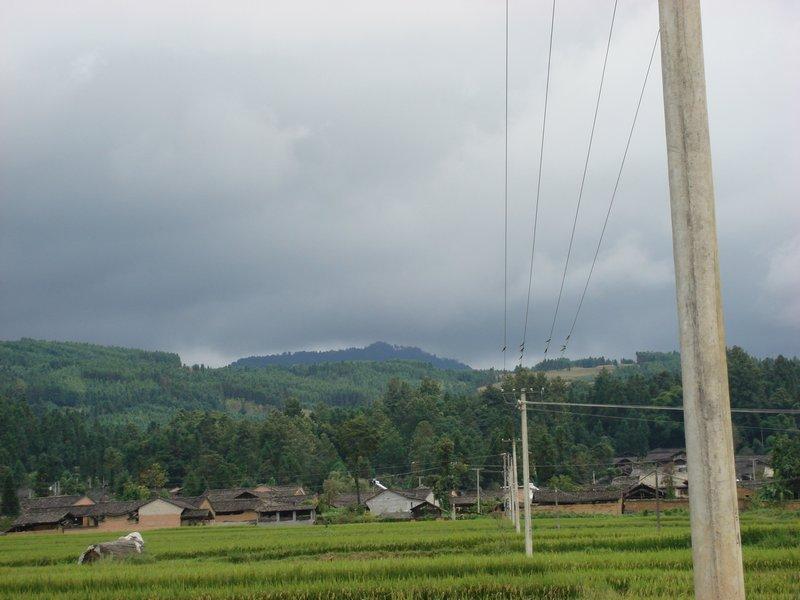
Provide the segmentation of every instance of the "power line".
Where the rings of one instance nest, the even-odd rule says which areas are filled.
[[[562,351],[565,351],[573,333],[585,298],[592,275],[595,267],[601,246],[620,183],[621,177],[628,153],[632,137],[639,113],[658,42],[660,30],[658,30],[654,41],[644,79],[624,151],[616,180],[600,235],[589,272],[573,319],[568,334],[565,339],[563,344]]]
[[[509,44],[509,0],[506,0],[505,5],[505,131],[505,152],[504,195],[504,305],[503,328],[503,344],[502,348],[503,364],[503,372],[506,368],[507,333],[508,313],[508,175],[509,171],[508,162],[508,68],[509,61],[508,58],[509,54],[508,50]]]
[[[564,286],[574,241],[577,222],[580,209],[591,152],[605,76],[617,8],[618,0],[614,0],[614,4],[601,76],[587,150],[571,232],[570,239],[563,270],[561,282],[548,339],[546,340],[544,354],[547,354],[554,330],[563,293]]]
[[[532,287],[534,271],[534,262],[539,209],[544,147],[546,127],[551,67],[555,10],[556,0],[553,0],[551,14],[547,68],[545,92],[539,158],[534,216],[528,287],[522,339],[520,346],[520,354],[519,363],[522,364],[525,348],[532,292]]]
[[[552,414],[568,414],[574,416],[590,417],[615,420],[648,422],[661,424],[668,423],[673,423],[677,425],[683,425],[683,421],[664,421],[660,419],[640,417],[630,417],[614,415],[607,415],[596,413],[589,413],[560,409],[534,408],[528,409],[535,412],[542,412]],[[734,423],[733,426],[742,429],[761,430],[791,433],[800,433],[800,430],[796,429],[766,427],[741,425]]]
[[[591,408],[632,409],[671,411],[684,411],[682,406],[635,405],[617,404],[589,403],[562,402],[554,401],[532,401],[526,400],[525,403],[529,405],[543,405],[584,407]],[[759,408],[730,408],[731,412],[739,413],[762,414],[800,414],[800,409]]]

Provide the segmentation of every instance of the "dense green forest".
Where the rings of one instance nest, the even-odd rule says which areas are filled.
[[[344,362],[286,367],[272,366],[261,368],[230,367],[213,369],[197,365],[190,367],[183,366],[177,354],[145,351],[68,342],[46,342],[24,339],[16,342],[0,342],[0,392],[22,385],[24,398],[36,410],[48,407],[70,407],[95,416],[124,415],[132,420],[163,421],[177,410],[211,410],[258,415],[272,409],[282,407],[288,398],[299,398],[305,406],[322,402],[332,406],[362,405],[380,398],[389,380],[398,378],[417,386],[424,378],[434,378],[450,393],[465,394],[497,379],[492,371],[441,370],[427,363],[402,360],[379,362]]]
[[[42,490],[58,479],[64,492],[103,480],[125,495],[138,485],[186,485],[188,491],[254,482],[301,483],[319,491],[326,480],[345,479],[353,474],[401,484],[422,479],[431,485],[453,480],[467,488],[473,485],[469,467],[483,466],[486,486],[499,481],[500,456],[519,424],[512,397],[493,384],[478,392],[478,387],[497,379],[492,371],[444,371],[416,362],[346,363],[259,369],[182,367],[177,355],[75,344],[26,341],[0,343],[0,469],[10,472],[17,484],[28,483]],[[537,483],[559,476],[565,481],[582,482],[608,474],[614,455],[642,455],[654,447],[681,447],[684,439],[680,413],[627,410],[530,407],[529,438]],[[673,355],[650,353],[586,382],[547,378],[543,372],[519,368],[505,386],[541,389],[543,399],[581,402],[678,405],[682,402],[680,380]],[[800,408],[800,360],[781,357],[757,359],[738,347],[728,352],[732,405],[738,407]],[[796,436],[798,421],[790,415],[735,415],[735,441],[738,453],[766,453],[782,435]]]
[[[376,342],[363,348],[357,348],[353,347],[341,350],[292,352],[263,356],[252,356],[234,361],[233,366],[249,367],[288,366],[319,364],[334,362],[357,361],[368,361],[381,362],[401,360],[409,360],[427,363],[439,369],[460,370],[469,370],[469,366],[456,360],[448,358],[442,358],[424,351],[416,347],[394,345],[383,342]]]

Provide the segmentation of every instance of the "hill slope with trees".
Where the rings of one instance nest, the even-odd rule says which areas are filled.
[[[439,369],[454,370],[470,370],[469,366],[456,360],[448,358],[442,358],[424,351],[416,347],[394,345],[383,342],[376,342],[363,348],[353,347],[341,350],[289,352],[264,356],[253,356],[236,360],[231,366],[238,367],[252,367],[314,365],[335,362],[364,361],[381,362],[403,360],[417,361],[429,364]]]
[[[430,485],[473,486],[471,467],[485,467],[481,477],[487,487],[497,484],[506,440],[518,431],[518,415],[512,398],[493,385],[477,394],[475,379],[495,374],[477,371],[444,372],[420,363],[348,363],[260,369],[210,369],[182,367],[177,355],[73,344],[57,344],[26,340],[0,344],[0,475],[11,473],[15,485],[28,484],[41,492],[58,479],[64,492],[83,489],[102,480],[125,498],[142,492],[142,486],[184,485],[188,494],[215,487],[261,482],[300,483],[320,491],[325,481],[340,482],[357,477],[376,477],[389,485],[416,484],[417,476]],[[529,439],[536,481],[583,482],[612,473],[611,458],[621,455],[641,456],[654,447],[683,447],[682,413],[555,407],[530,407]],[[680,374],[651,365],[646,369],[637,364],[600,372],[591,382],[548,379],[546,372],[519,369],[510,376],[509,387],[542,389],[544,399],[570,402],[681,405]],[[781,357],[757,359],[738,347],[728,351],[731,398],[734,407],[800,408],[800,360]],[[735,414],[734,429],[736,452],[761,454],[781,447],[797,454],[798,418],[787,415]],[[335,395],[336,391],[370,390],[362,396]],[[234,397],[243,399],[240,405],[229,404]]]

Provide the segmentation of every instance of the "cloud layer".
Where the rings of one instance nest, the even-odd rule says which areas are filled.
[[[379,340],[415,345],[480,366],[501,365],[503,309],[503,3],[492,0],[393,3],[303,0],[234,6],[224,3],[7,3],[0,29],[0,186],[0,321],[3,337],[67,339],[179,351],[186,362],[222,363],[248,354],[354,345]],[[704,2],[705,46],[728,342],[762,354],[800,353],[800,283],[797,122],[800,8],[794,2]],[[654,65],[614,212],[569,353],[628,355],[639,348],[673,349],[677,342],[660,70]],[[549,329],[577,195],[613,2],[584,1],[558,4],[529,341],[530,361],[539,358]],[[594,252],[657,26],[655,2],[620,2],[596,135],[556,337],[566,335]],[[549,18],[549,3],[512,3],[510,28],[509,347],[519,344],[527,288]]]

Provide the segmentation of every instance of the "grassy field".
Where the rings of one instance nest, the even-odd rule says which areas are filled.
[[[115,534],[28,535],[0,537],[0,598],[76,599],[95,598],[133,599],[156,598],[315,598],[338,599],[385,598],[665,598],[691,597],[692,579],[688,518],[684,515],[663,516],[661,533],[656,532],[654,516],[562,518],[558,529],[553,518],[536,519],[534,526],[535,557],[524,557],[522,540],[506,522],[488,518],[454,522],[379,523],[288,528],[262,528],[248,527],[188,528],[144,532],[147,554],[135,560],[78,566],[74,561],[89,543],[115,538]],[[755,512],[743,514],[742,532],[748,598],[800,599],[800,513]]]

